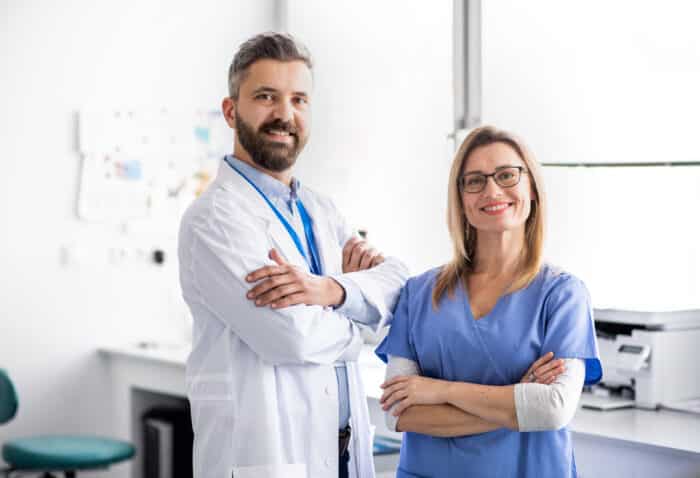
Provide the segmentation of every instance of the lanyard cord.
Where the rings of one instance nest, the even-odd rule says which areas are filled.
[[[311,272],[317,275],[322,275],[321,265],[312,225],[312,221],[301,200],[297,198],[295,202],[299,211],[303,225],[308,248],[311,256],[311,261],[307,256],[302,245],[299,237],[294,229],[264,193],[244,174],[231,163],[228,157],[224,157],[225,162],[235,171],[243,177],[264,199],[288,232],[300,253],[310,267]]]

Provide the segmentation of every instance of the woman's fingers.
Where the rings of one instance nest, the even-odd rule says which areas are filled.
[[[406,380],[407,378],[408,377],[404,376],[399,375],[399,376],[392,377],[392,378],[386,381],[382,384],[379,386],[384,389],[391,386],[395,384]]]
[[[553,359],[554,355],[553,352],[548,352],[539,358],[530,366],[529,371],[537,370],[540,367]]]
[[[405,388],[406,387],[405,383],[401,382],[394,384],[384,389],[383,395],[380,399],[380,403],[384,403],[388,398],[391,395],[397,391]]]
[[[389,410],[393,406],[395,402],[405,399],[409,394],[406,389],[399,389],[394,392],[388,396],[382,406],[384,411]]]
[[[406,399],[401,400],[395,408],[392,413],[393,416],[398,417],[410,406],[412,405],[412,403],[409,398],[404,398]]]
[[[538,376],[537,383],[548,383],[546,382],[552,383],[560,375],[565,371],[565,365],[560,366],[552,369],[541,376]]]
[[[564,363],[562,359],[558,359],[556,360],[552,360],[538,367],[533,370],[536,377],[542,376],[554,369],[561,367]]]

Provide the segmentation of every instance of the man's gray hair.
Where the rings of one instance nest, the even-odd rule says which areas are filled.
[[[285,33],[269,32],[254,36],[241,45],[232,62],[229,69],[228,80],[229,96],[234,99],[238,99],[240,86],[246,75],[248,68],[257,61],[263,59],[270,59],[287,62],[292,61],[303,61],[309,69],[312,69],[311,55],[306,47],[292,36]]]

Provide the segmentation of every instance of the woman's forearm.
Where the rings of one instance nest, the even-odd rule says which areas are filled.
[[[489,422],[479,417],[464,411],[452,405],[444,404],[442,405],[415,405],[406,409],[400,416],[397,423],[397,431],[405,431],[440,437],[453,437],[478,434],[495,430],[503,426]]]
[[[454,406],[470,414],[492,423],[514,430],[518,430],[518,423],[514,395],[514,385],[496,386],[482,385],[463,382],[448,382],[444,396],[446,403]]]

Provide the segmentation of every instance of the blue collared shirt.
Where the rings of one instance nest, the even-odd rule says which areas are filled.
[[[303,224],[296,205],[296,199],[300,198],[303,204],[305,192],[298,179],[293,177],[289,186],[258,170],[246,163],[232,156],[228,156],[231,163],[259,188],[275,206],[290,224],[301,239],[306,255],[310,257]],[[351,281],[346,280],[341,276],[332,276],[345,289],[345,302],[335,310],[359,323],[370,323],[380,315],[377,310],[366,301],[358,287]],[[344,428],[349,422],[350,415],[347,373],[344,364],[337,364],[335,369],[338,386],[339,408],[339,429]]]

